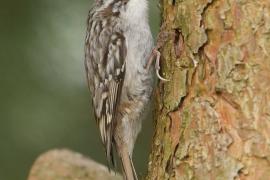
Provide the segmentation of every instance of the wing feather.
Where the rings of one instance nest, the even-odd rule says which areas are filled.
[[[113,133],[116,122],[116,110],[119,103],[125,72],[126,46],[125,38],[118,26],[116,17],[101,17],[100,14],[90,13],[89,17],[88,24],[85,48],[85,66],[89,88],[92,95],[92,99],[96,120],[99,128],[102,141],[106,150],[107,159],[110,165],[114,165],[113,150]]]

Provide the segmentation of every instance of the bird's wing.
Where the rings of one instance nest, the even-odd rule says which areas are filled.
[[[125,74],[125,62],[127,50],[125,38],[122,32],[117,27],[116,29],[117,23],[114,19],[107,18],[93,17],[96,15],[90,14],[90,17],[88,21],[88,25],[85,49],[85,65],[89,88],[93,98],[93,105],[97,122],[100,132],[102,141],[105,147],[107,159],[110,165],[114,165],[112,146],[114,128],[116,121],[116,109],[118,105]]]

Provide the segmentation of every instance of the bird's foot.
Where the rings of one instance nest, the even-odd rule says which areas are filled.
[[[159,79],[163,81],[169,81],[169,80],[164,78],[159,74],[160,66],[160,59],[161,55],[160,54],[159,49],[164,46],[164,45],[170,38],[171,37],[175,35],[175,32],[170,32],[165,30],[166,26],[165,22],[161,27],[160,30],[160,31],[157,37],[157,43],[154,49],[153,49],[151,54],[148,60],[146,66],[146,70],[147,68],[148,70],[155,59],[155,66],[156,74]]]
[[[148,60],[148,61],[145,68],[146,68],[148,71],[150,67],[154,60],[155,60],[155,66],[156,74],[159,79],[163,81],[169,81],[168,79],[164,78],[159,74],[160,66],[160,56],[161,58],[160,52],[156,49],[158,48],[154,48],[152,51],[152,52],[149,59]]]

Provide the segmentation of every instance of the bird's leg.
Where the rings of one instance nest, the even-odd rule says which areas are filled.
[[[169,80],[164,78],[159,74],[160,66],[160,58],[161,56],[159,51],[155,48],[154,48],[152,53],[155,54],[156,57],[155,62],[155,66],[156,74],[159,79],[163,81],[169,81]]]
[[[172,34],[174,35],[174,33],[167,32],[167,31],[163,29],[165,29],[165,24],[163,24],[160,29],[160,31],[157,38],[157,43],[154,49],[153,49],[151,54],[148,60],[145,68],[148,70],[155,59],[155,64],[156,74],[159,79],[163,81],[169,81],[169,80],[164,78],[159,74],[160,66],[160,58],[161,56],[159,50],[162,47]]]
[[[146,65],[143,67],[148,70],[149,70],[152,63],[153,63],[155,54],[154,53],[153,51],[155,50],[153,50],[150,55],[150,56],[147,61]]]
[[[152,51],[152,52],[149,58],[145,67],[148,71],[150,67],[154,60],[155,60],[155,66],[156,74],[159,79],[163,81],[169,81],[169,80],[164,78],[159,74],[160,66],[160,57],[161,57],[160,53],[157,48],[154,48]]]

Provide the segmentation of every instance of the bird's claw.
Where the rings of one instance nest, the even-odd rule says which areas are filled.
[[[168,81],[166,82],[171,81],[167,79],[162,77],[159,73],[160,67],[160,56],[161,56],[159,51],[156,49],[155,50],[154,48],[153,53],[155,53],[156,57],[155,67],[156,71],[156,74],[159,79],[163,81]]]
[[[160,75],[158,70],[156,70],[156,74],[159,79],[163,81],[166,81],[167,82],[171,80],[166,79],[161,76]]]
[[[159,73],[160,67],[159,63],[160,65],[160,56],[161,58],[160,52],[156,49],[158,48],[154,48],[150,56],[146,65],[145,64],[145,69],[149,70],[150,67],[153,62],[154,58],[155,55],[156,57],[155,61],[155,66],[156,74],[159,79],[163,81],[170,81],[170,80],[163,78]]]

